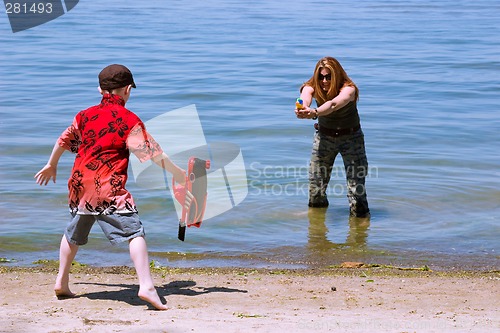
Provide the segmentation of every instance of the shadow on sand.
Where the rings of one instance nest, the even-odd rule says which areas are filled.
[[[137,297],[138,291],[138,284],[118,284],[100,283],[80,282],[74,284],[87,285],[106,286],[117,290],[103,291],[84,293],[79,294],[75,297],[82,298],[83,297],[94,300],[107,300],[123,302],[135,306],[139,306],[148,305],[149,309],[154,309],[151,305]],[[165,305],[166,301],[163,297],[174,295],[194,296],[216,292],[221,293],[247,293],[247,290],[213,286],[214,287],[208,287],[198,286],[196,282],[191,280],[182,280],[180,281],[174,281],[156,288],[161,300]]]

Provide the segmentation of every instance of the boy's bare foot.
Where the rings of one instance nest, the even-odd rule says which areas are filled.
[[[155,288],[151,288],[153,289],[140,289],[138,295],[141,299],[149,303],[153,306],[158,310],[167,310],[168,308],[166,305],[161,302],[160,298],[157,293]]]
[[[54,287],[54,291],[58,299],[59,298],[72,298],[76,296],[76,294],[71,292],[69,289],[70,288],[62,288]]]
[[[64,276],[59,273],[56,279],[54,286],[54,291],[57,297],[60,298],[71,298],[76,296],[76,294],[72,292],[71,291],[69,287],[69,276]]]

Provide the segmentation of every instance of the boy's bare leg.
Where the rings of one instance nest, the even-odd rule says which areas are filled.
[[[154,285],[150,270],[147,247],[144,237],[137,237],[130,240],[129,244],[130,254],[138,276],[139,282],[139,291],[138,296],[143,300],[149,303],[159,310],[168,310],[167,306],[162,303]]]
[[[61,297],[73,297],[76,295],[70,291],[69,286],[69,274],[72,263],[75,257],[78,250],[78,245],[76,245],[69,243],[64,234],[61,239],[60,250],[59,270],[54,287],[55,295]]]

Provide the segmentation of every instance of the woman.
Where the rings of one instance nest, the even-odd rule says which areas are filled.
[[[367,217],[369,213],[365,187],[365,180],[368,170],[368,165],[364,142],[364,135],[361,129],[357,105],[359,94],[358,88],[345,72],[338,60],[331,57],[324,57],[317,62],[313,76],[300,87],[300,97],[303,101],[303,108],[294,110],[299,119],[319,119],[315,125],[316,133],[314,139],[309,171],[309,207],[327,207],[329,203],[327,197],[327,189],[336,156],[340,153],[344,162],[348,188],[347,195],[349,202],[351,215],[358,217]],[[311,108],[313,97],[316,102],[318,108]]]

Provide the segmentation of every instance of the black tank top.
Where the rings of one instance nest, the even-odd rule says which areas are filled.
[[[335,129],[344,129],[357,127],[360,123],[360,120],[357,108],[356,102],[352,101],[343,107],[325,116],[319,116],[318,121],[319,125],[326,128]]]

